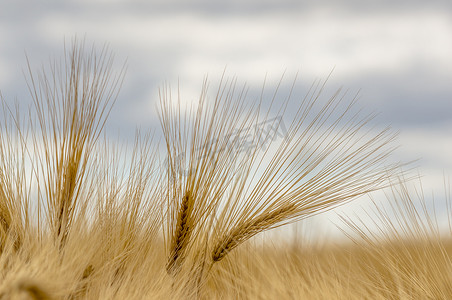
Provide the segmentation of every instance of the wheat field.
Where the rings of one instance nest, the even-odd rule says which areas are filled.
[[[105,126],[124,79],[125,67],[115,72],[112,53],[105,47],[99,50],[75,40],[64,52],[64,56],[36,72],[29,62],[27,81],[33,103],[28,110],[9,106],[3,98],[0,139],[0,299],[448,299],[452,298],[451,227],[445,231],[439,226],[435,214],[430,211],[423,193],[412,192],[411,185],[419,186],[404,162],[391,163],[396,135],[388,128],[378,129],[372,126],[374,116],[360,113],[354,98],[341,91],[329,96],[324,94],[325,82],[314,82],[303,99],[294,99],[289,95],[280,99],[277,91],[269,100],[248,98],[246,86],[224,75],[215,89],[205,78],[198,102],[184,111],[182,95],[166,84],[160,90],[159,115],[163,140],[157,139],[153,133],[137,133],[131,152],[106,137]],[[342,218],[344,238],[340,243],[320,239],[311,243],[302,238],[258,239],[264,233],[314,216],[379,190],[385,190],[391,206],[385,210],[377,200],[367,219]],[[280,129],[285,133],[282,139],[275,138]]]

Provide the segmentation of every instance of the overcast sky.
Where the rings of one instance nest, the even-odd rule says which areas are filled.
[[[158,88],[165,81],[175,85],[180,81],[183,98],[196,99],[204,76],[208,73],[212,80],[218,79],[226,66],[228,74],[237,76],[240,82],[247,82],[251,90],[259,90],[266,75],[270,86],[276,84],[284,70],[289,81],[298,71],[300,86],[308,86],[314,79],[325,78],[335,68],[328,85],[334,89],[341,86],[351,89],[351,96],[360,89],[360,104],[380,113],[378,120],[383,124],[390,124],[400,134],[397,158],[404,160],[421,159],[417,164],[421,173],[425,175],[425,188],[442,189],[444,174],[452,176],[452,33],[452,1],[306,1],[252,0],[214,1],[204,0],[190,1],[108,0],[37,1],[5,0],[0,2],[0,90],[8,101],[26,102],[29,98],[23,73],[26,68],[25,52],[35,67],[55,56],[59,57],[62,53],[64,39],[69,40],[76,35],[100,46],[107,42],[115,54],[118,69],[127,58],[128,71],[117,104],[114,109],[107,129],[115,132],[120,129],[122,135],[131,135],[135,128],[158,128],[155,106],[158,101]]]

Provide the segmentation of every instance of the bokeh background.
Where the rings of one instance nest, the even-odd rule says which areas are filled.
[[[275,88],[282,74],[290,83],[297,72],[299,86],[307,88],[315,79],[325,79],[334,68],[327,86],[333,90],[342,86],[350,90],[350,98],[360,89],[360,104],[380,113],[377,119],[381,124],[390,125],[400,133],[395,158],[404,161],[419,159],[415,164],[422,177],[424,192],[429,196],[433,191],[438,199],[444,196],[444,178],[452,175],[452,1],[389,0],[371,1],[238,0],[226,1],[194,0],[189,1],[161,0],[92,0],[44,1],[2,0],[0,4],[0,89],[7,102],[29,103],[30,99],[23,73],[27,70],[26,55],[35,69],[62,54],[64,42],[69,43],[75,35],[99,46],[107,43],[116,55],[116,63],[118,70],[127,59],[127,73],[119,98],[108,123],[107,132],[121,135],[126,140],[134,134],[135,128],[159,130],[156,108],[158,101],[158,89],[165,81],[176,87],[179,81],[183,98],[191,102],[198,96],[204,76],[216,81],[224,71],[247,83],[251,90],[259,91],[266,76],[268,90]]]

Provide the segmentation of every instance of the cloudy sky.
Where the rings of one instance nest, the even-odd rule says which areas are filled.
[[[117,131],[126,136],[132,134],[135,128],[158,128],[155,106],[158,101],[158,88],[166,81],[176,86],[179,80],[183,97],[195,100],[206,73],[213,80],[218,80],[226,66],[228,74],[237,76],[241,82],[247,82],[251,89],[259,90],[266,74],[269,88],[278,81],[284,71],[289,81],[298,71],[300,86],[308,86],[313,80],[324,78],[335,68],[328,84],[333,89],[342,86],[351,90],[351,95],[360,89],[360,104],[380,113],[378,120],[400,132],[396,157],[405,161],[419,158],[417,165],[424,178],[425,189],[443,189],[443,175],[452,176],[452,33],[452,2],[448,0],[440,1],[358,1],[250,0],[215,1],[203,0],[186,1],[164,0],[102,0],[40,1],[6,0],[0,2],[0,90],[7,101],[27,102],[29,98],[23,73],[26,68],[26,54],[35,67],[62,53],[64,39],[68,41],[76,35],[100,46],[107,42],[115,54],[118,67],[127,59],[128,71],[117,103],[112,113],[108,130]]]

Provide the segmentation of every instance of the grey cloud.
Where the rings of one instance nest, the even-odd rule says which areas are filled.
[[[380,112],[380,119],[384,122],[391,124],[400,129],[413,127],[434,128],[443,124],[452,123],[452,86],[447,84],[438,84],[435,78],[445,79],[431,70],[419,70],[420,72],[407,72],[404,74],[393,75],[389,74],[364,74],[359,78],[347,80],[347,83],[356,88],[361,88],[362,100],[374,107]],[[452,80],[452,73],[449,78]]]

